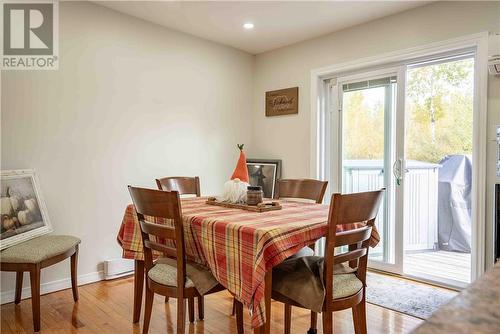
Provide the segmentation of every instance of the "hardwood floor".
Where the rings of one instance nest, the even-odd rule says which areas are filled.
[[[111,281],[103,281],[79,287],[80,299],[77,305],[73,303],[71,289],[41,296],[41,333],[127,333],[140,334],[142,326],[142,315],[140,324],[132,324],[133,278],[125,278]],[[230,316],[232,302],[232,298],[226,291],[205,297],[205,320],[196,322],[187,326],[186,333],[196,334],[207,333],[217,334],[228,333],[236,333],[236,319]],[[368,333],[372,334],[383,333],[408,333],[422,322],[418,319],[368,303],[367,310]],[[17,306],[12,303],[1,305],[1,333],[32,333],[31,299],[25,299]],[[164,299],[157,295],[154,303],[150,329],[150,333],[175,333],[176,309],[175,299],[171,299],[169,303],[164,303]],[[309,327],[309,311],[293,308],[292,319],[292,333],[305,333]],[[334,313],[335,333],[354,333],[350,310]],[[281,303],[272,302],[272,333],[283,333],[283,307]],[[248,316],[245,312],[245,333],[252,333]],[[321,324],[320,318],[317,324]],[[318,333],[323,332],[319,328]]]

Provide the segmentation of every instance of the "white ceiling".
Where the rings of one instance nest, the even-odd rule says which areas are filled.
[[[267,51],[359,24],[429,3],[429,1],[304,1],[299,2],[291,1],[282,2],[260,1],[227,2],[223,1],[212,2],[161,1],[96,1],[101,5],[166,27],[230,46],[255,54]],[[253,22],[255,26],[254,30],[243,30],[242,25],[246,22]]]

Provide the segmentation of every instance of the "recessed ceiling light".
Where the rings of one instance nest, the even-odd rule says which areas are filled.
[[[243,26],[245,30],[246,29],[249,30],[254,28],[254,24],[250,22],[247,22],[246,24],[245,22]]]

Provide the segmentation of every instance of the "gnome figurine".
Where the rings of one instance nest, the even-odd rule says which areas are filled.
[[[244,144],[237,144],[240,151],[240,155],[235,169],[231,177],[231,180],[226,182],[224,185],[224,191],[221,200],[225,202],[235,203],[240,204],[246,202],[247,188],[249,185],[249,177],[247,168],[246,163],[246,157],[243,148]]]

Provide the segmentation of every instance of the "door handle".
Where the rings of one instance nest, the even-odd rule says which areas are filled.
[[[396,159],[393,165],[393,174],[396,180],[396,183],[398,186],[401,185],[402,177],[402,159]]]

